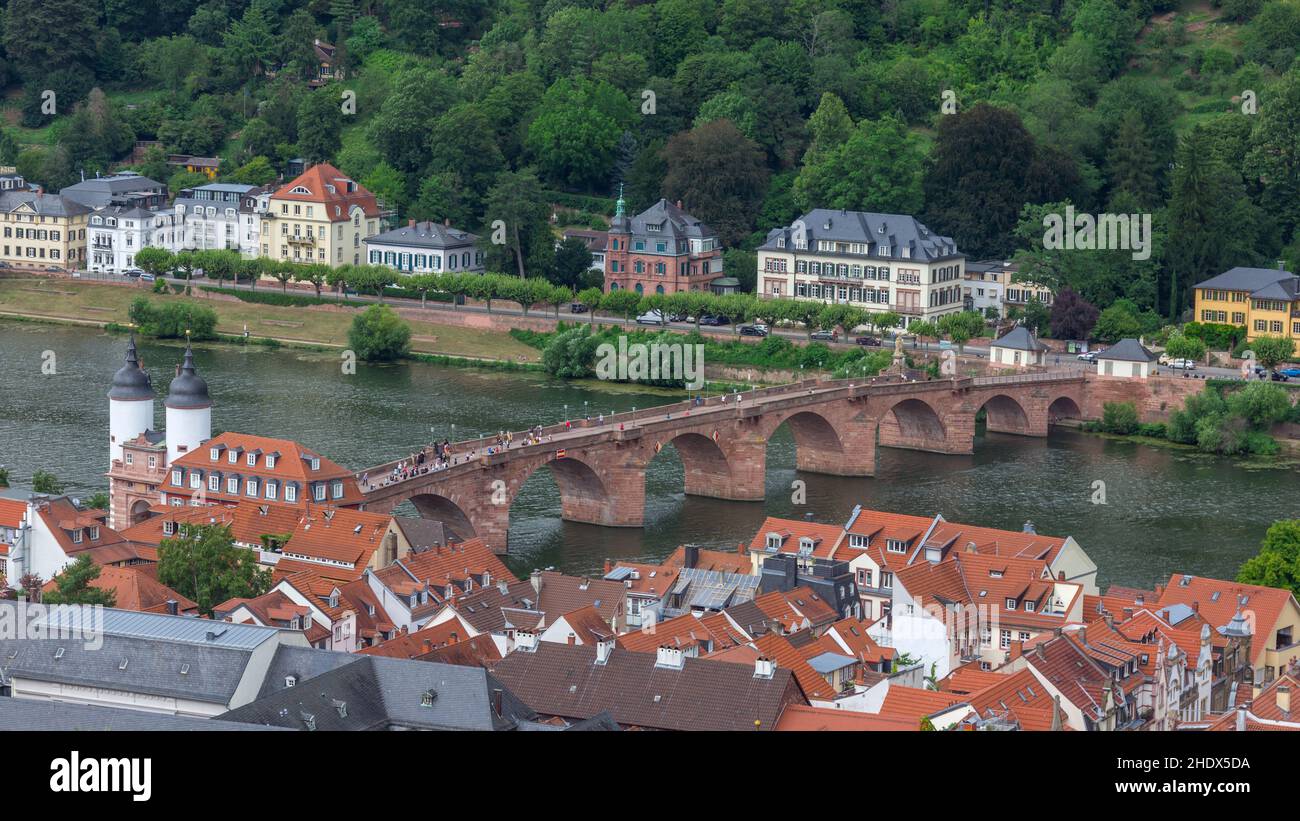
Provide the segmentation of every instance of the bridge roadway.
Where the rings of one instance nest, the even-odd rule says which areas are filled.
[[[527,432],[514,432],[510,448],[499,448],[495,436],[452,443],[452,465],[434,471],[432,446],[425,447],[425,464],[409,470],[410,457],[362,470],[363,509],[386,513],[408,499],[422,516],[440,520],[464,538],[479,536],[495,551],[506,552],[510,505],[527,478],[543,464],[549,467],[560,490],[562,518],[610,526],[642,526],[646,466],[664,446],[673,443],[684,465],[686,494],[728,499],[762,501],[767,440],[781,424],[790,424],[796,445],[796,466],[803,472],[866,477],[875,473],[877,445],[957,454],[972,452],[976,413],[984,409],[989,431],[1046,437],[1049,423],[1059,418],[1082,418],[1087,380],[1078,372],[1048,372],[907,382],[892,374],[865,380],[814,380],[662,406],[545,427],[537,444],[525,444]],[[394,476],[400,460],[406,469]]]

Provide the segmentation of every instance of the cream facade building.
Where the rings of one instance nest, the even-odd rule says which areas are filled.
[[[87,228],[90,208],[62,195],[13,190],[0,193],[0,263],[11,266],[40,270],[74,270],[84,267],[87,245]]]
[[[266,210],[259,214],[263,255],[277,261],[289,261],[302,264],[319,263],[335,266],[362,263],[365,258],[364,239],[380,231],[380,210],[373,194],[331,165],[323,163],[307,169],[303,174],[276,190],[266,201]]]

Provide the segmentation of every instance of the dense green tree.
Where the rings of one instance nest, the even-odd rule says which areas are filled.
[[[32,489],[34,493],[43,494],[58,495],[63,493],[64,487],[62,483],[51,473],[44,470],[37,470],[32,477]]]
[[[1052,336],[1057,339],[1080,340],[1090,340],[1099,315],[1098,309],[1067,286],[1056,295],[1051,308],[1051,326]]]
[[[623,92],[606,82],[561,78],[548,89],[539,104],[537,113],[528,128],[527,146],[545,175],[558,183],[583,187],[590,187],[607,180],[616,158],[616,150],[623,131],[632,123],[634,107]]]
[[[323,88],[303,97],[298,108],[297,132],[299,136],[298,149],[301,156],[312,163],[332,161],[341,146],[342,116],[338,95],[331,93],[329,88]]]
[[[202,614],[210,616],[215,606],[231,598],[254,598],[268,591],[271,585],[271,571],[261,568],[254,551],[236,545],[229,525],[211,524],[207,525],[182,525],[177,536],[162,539],[158,548],[158,580],[197,603]]]
[[[810,149],[794,186],[795,201],[805,210],[817,207],[887,213],[919,214],[923,201],[921,178],[923,158],[917,142],[899,119],[888,116],[876,122],[864,120],[837,146]]]
[[[1300,519],[1275,521],[1267,531],[1258,554],[1245,562],[1237,575],[1237,582],[1287,590],[1300,597]]]
[[[718,120],[673,137],[664,148],[667,171],[663,185],[664,194],[670,199],[682,201],[685,209],[716,230],[723,245],[732,245],[752,230],[754,217],[763,198],[768,175],[761,149],[726,120]]]
[[[548,207],[537,177],[530,170],[518,172],[502,172],[486,196],[484,224],[492,233],[487,239],[485,259],[490,268],[506,269],[511,266],[516,269],[520,278],[524,278],[529,255],[540,244],[548,249],[552,242],[548,221]]]
[[[387,306],[373,305],[354,318],[348,333],[349,345],[359,358],[368,362],[392,362],[404,356],[409,352],[411,326]]]
[[[103,588],[92,586],[93,582],[101,576],[101,569],[87,553],[82,553],[53,578],[57,588],[43,593],[42,602],[48,604],[81,605],[97,605],[105,607],[115,607],[117,602],[113,588]]]

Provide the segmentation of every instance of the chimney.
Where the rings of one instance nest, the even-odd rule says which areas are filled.
[[[532,586],[536,595],[540,597],[541,592],[543,584],[541,571],[539,569],[535,569],[532,573],[530,578]],[[539,599],[539,607],[540,605],[540,598]]]
[[[657,651],[656,667],[663,667],[678,670],[682,669],[684,662],[684,654],[681,649],[667,646],[660,646]]]
[[[1239,706],[1236,712],[1236,730],[1240,732],[1246,731],[1246,707],[1244,706]]]
[[[1080,626],[1076,632],[1077,637],[1080,644],[1085,646],[1087,645],[1086,630],[1086,625],[1082,625],[1084,626]]]
[[[517,650],[525,652],[534,652],[538,646],[538,639],[536,634],[530,631],[521,631],[516,631],[515,640]]]
[[[1020,658],[1023,653],[1023,642],[1019,640],[1013,640],[1010,645],[1009,652],[1007,659],[1008,662]]]
[[[1156,584],[1154,589],[1155,597],[1157,602],[1162,598],[1164,590],[1164,584]]]
[[[1199,600],[1196,600],[1191,603],[1191,607],[1194,613],[1199,614]]]
[[[1278,685],[1276,692],[1276,703],[1278,708],[1283,714],[1285,719],[1289,720],[1289,716],[1291,705],[1291,687],[1287,684],[1283,683]]]
[[[684,545],[684,568],[695,568],[698,563],[699,557],[699,549],[697,545],[693,544]]]
[[[1145,602],[1145,598],[1143,594],[1139,593],[1135,598],[1135,604],[1139,606],[1143,606]]]
[[[166,602],[166,609],[168,614],[173,615],[178,615],[178,602],[173,599],[168,599]]]
[[[613,638],[605,638],[597,641],[595,645],[596,654],[595,657],[595,663],[599,665],[603,665],[607,663],[614,648],[615,642]]]
[[[416,220],[412,218],[408,220],[408,227],[413,228],[417,227],[416,226]]]
[[[1103,617],[1108,627],[1113,629],[1114,625],[1113,615],[1107,610],[1103,615]]]
[[[754,678],[765,679],[770,679],[773,677],[776,667],[774,660],[761,656],[756,659]]]
[[[737,553],[742,556],[746,554],[746,545],[742,542],[738,544],[737,549]]]
[[[1126,622],[1132,618],[1133,614],[1133,608],[1127,607],[1123,609],[1124,617]]]
[[[505,578],[501,578],[497,580],[497,585],[499,592],[503,595],[508,594],[508,583]]]
[[[608,575],[612,570],[612,564],[609,558],[607,556],[604,561],[603,574]]]

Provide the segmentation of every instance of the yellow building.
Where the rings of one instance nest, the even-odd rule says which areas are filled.
[[[43,270],[59,269],[70,270],[84,267],[87,243],[86,232],[90,208],[61,195],[12,190],[0,194],[0,235],[0,264]]]
[[[379,232],[380,210],[373,194],[330,164],[320,164],[311,167],[294,180],[282,186],[269,197],[267,209],[261,215],[261,250],[263,255],[275,260],[303,263],[323,263],[331,265],[360,264],[363,260],[362,239]]]
[[[1264,335],[1284,337],[1300,341],[1300,277],[1284,270],[1236,267],[1195,286],[1194,303],[1194,318],[1196,322],[1228,324],[1246,327],[1248,341]]]

